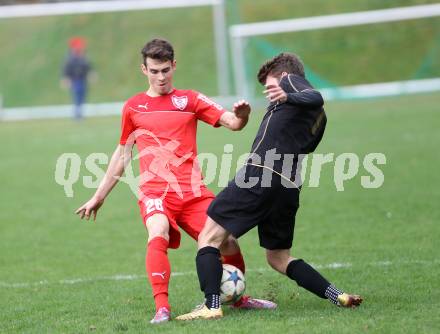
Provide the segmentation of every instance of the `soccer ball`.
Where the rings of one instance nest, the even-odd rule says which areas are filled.
[[[220,299],[222,304],[232,304],[239,300],[245,291],[245,279],[243,274],[240,269],[232,265],[227,264],[223,264],[223,272],[220,289]]]

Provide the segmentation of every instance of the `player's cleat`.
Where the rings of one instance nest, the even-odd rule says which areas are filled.
[[[357,295],[353,295],[345,293],[343,293],[337,297],[338,301],[338,305],[342,307],[351,308],[355,308],[359,306],[362,302],[363,300],[361,296]]]
[[[242,298],[232,305],[231,304],[231,308],[240,309],[275,309],[277,308],[277,304],[273,302],[268,300],[258,299],[253,298],[249,296],[243,296]]]
[[[223,313],[221,308],[215,309],[214,308],[210,309],[205,305],[201,306],[203,307],[197,307],[192,311],[189,313],[181,315],[177,317],[176,316],[176,320],[186,321],[190,320],[203,319],[215,319],[223,317]]]
[[[152,324],[157,324],[167,322],[171,320],[171,317],[170,310],[169,310],[165,307],[161,307],[156,313],[154,317],[150,322]]]
[[[205,305],[206,299],[203,303],[196,305],[192,311],[192,312],[202,309]]]

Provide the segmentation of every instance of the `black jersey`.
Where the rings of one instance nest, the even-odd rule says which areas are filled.
[[[321,95],[318,91],[314,90],[310,83],[304,78],[300,76],[290,74],[287,76],[283,77],[280,83],[281,88],[288,94],[288,100],[284,103],[272,103],[268,107],[252,146],[251,154],[247,162],[248,165],[264,167],[283,175],[292,180],[295,176],[296,166],[298,155],[313,152],[322,138],[327,120],[323,107],[323,100]],[[285,166],[283,171],[283,165],[287,159],[291,159],[294,156],[291,168]]]

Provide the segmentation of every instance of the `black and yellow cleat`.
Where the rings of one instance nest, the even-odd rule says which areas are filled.
[[[337,298],[339,306],[347,308],[354,308],[359,307],[363,300],[360,295],[353,295],[345,293],[341,293]]]
[[[214,308],[209,309],[206,305],[201,306],[203,307],[199,307],[195,309],[189,313],[181,315],[175,318],[176,320],[185,321],[201,319],[217,319],[223,317],[223,313],[221,308],[216,309]]]

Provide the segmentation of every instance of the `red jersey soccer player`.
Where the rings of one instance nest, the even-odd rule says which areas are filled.
[[[141,177],[139,187],[139,205],[143,221],[148,231],[148,243],[146,257],[146,270],[152,287],[157,313],[150,323],[160,323],[170,320],[170,306],[168,300],[168,285],[171,273],[167,252],[167,248],[178,248],[180,243],[179,227],[196,240],[207,219],[206,211],[214,196],[203,183],[197,160],[196,133],[197,121],[201,120],[213,126],[223,126],[232,130],[241,130],[247,123],[250,110],[249,104],[243,100],[234,104],[232,112],[226,111],[220,106],[198,92],[190,90],[178,90],[173,87],[173,75],[176,68],[173,48],[167,41],[155,39],[146,44],[142,51],[143,59],[141,70],[148,77],[149,89],[132,97],[125,103],[122,114],[122,131],[119,144],[112,157],[105,175],[94,196],[75,212],[82,218],[89,219],[92,214],[95,220],[97,212],[123,172],[130,155],[133,144],[136,143],[139,153]],[[234,265],[245,272],[245,265],[237,241],[232,238],[224,243],[221,249],[224,262]],[[267,301],[245,297],[234,306],[241,308],[275,308],[277,304]]]

